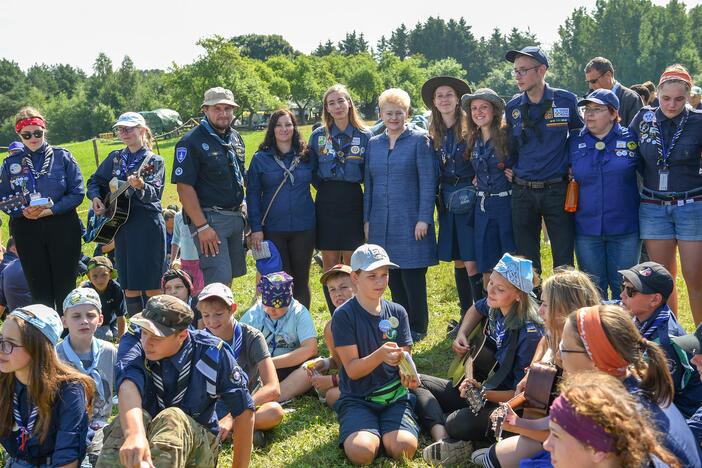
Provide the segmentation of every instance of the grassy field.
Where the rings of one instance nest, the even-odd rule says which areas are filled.
[[[306,396],[298,399],[288,406],[288,412],[282,424],[269,433],[271,442],[264,448],[255,450],[252,459],[252,466],[269,468],[289,466],[312,467],[350,466],[338,446],[338,427],[334,413],[315,397]],[[452,356],[450,349],[450,340],[446,338],[446,328],[449,321],[459,316],[458,300],[455,290],[452,264],[443,263],[428,270],[428,290],[430,322],[428,337],[413,348],[413,357],[421,373],[444,375]],[[324,324],[329,318],[320,284],[316,280],[323,272],[313,263],[311,275],[312,300],[311,311],[318,332],[321,337]],[[235,280],[232,289],[242,310],[253,298],[255,281],[253,260],[249,257],[249,271],[246,276]],[[96,168],[91,141],[65,145],[79,161],[86,180]],[[693,325],[684,284],[679,278],[678,287],[681,321],[688,330],[692,330]],[[401,464],[383,457],[378,458],[374,466],[399,466],[426,467],[419,450],[414,459]],[[263,132],[243,132],[243,136],[246,143],[248,162],[263,138]],[[166,161],[166,173],[169,181],[173,157],[173,150],[176,140],[159,142],[160,152]],[[551,259],[549,246],[542,244],[542,254],[545,277],[551,273]],[[175,186],[168,183],[164,190],[163,205],[177,202]],[[220,467],[231,466],[231,446],[223,447],[219,462]],[[101,159],[121,145],[110,145],[99,143],[98,148]],[[87,199],[81,207],[81,218],[85,219],[88,205]],[[420,449],[430,442],[428,438],[421,436]],[[7,239],[7,223],[3,222],[3,239]],[[87,244],[83,250],[89,254],[93,252],[93,246]],[[310,127],[302,127],[304,136],[310,135]],[[328,355],[327,350],[321,346],[321,355]]]

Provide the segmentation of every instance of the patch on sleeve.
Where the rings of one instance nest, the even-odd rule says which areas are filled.
[[[176,159],[179,163],[183,162],[187,155],[187,148],[185,147],[180,147],[176,148]]]

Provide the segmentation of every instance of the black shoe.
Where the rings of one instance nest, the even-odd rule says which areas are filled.
[[[411,338],[412,336],[413,343],[417,343],[421,341],[425,338],[427,334],[426,333],[422,333],[411,331]]]
[[[460,328],[460,324],[458,321],[451,319],[447,327],[447,336],[450,338],[455,339],[457,336],[458,331]]]
[[[266,434],[263,431],[259,430],[254,430],[253,437],[253,446],[256,448],[260,448],[265,446],[267,442],[266,438]]]

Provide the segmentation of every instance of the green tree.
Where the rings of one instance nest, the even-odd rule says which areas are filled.
[[[312,53],[312,55],[322,57],[333,53],[338,51],[338,50],[331,40],[328,40],[323,44],[320,42],[316,49]]]
[[[26,98],[29,88],[29,82],[17,63],[6,59],[0,59],[0,122],[15,115],[21,106],[27,104]]]
[[[393,31],[388,42],[389,48],[390,51],[401,59],[403,59],[409,55],[409,34],[407,28],[403,22],[398,28]]]
[[[365,39],[363,33],[357,34],[355,30],[353,32],[347,33],[344,39],[337,44],[337,47],[340,53],[344,55],[354,55],[368,52],[368,43]]]
[[[278,55],[287,55],[289,56],[298,54],[289,42],[284,39],[281,35],[276,34],[270,35],[250,34],[231,37],[231,42],[238,47],[241,55],[251,58],[264,61],[270,57]]]
[[[442,76],[450,76],[462,79],[465,79],[466,73],[465,71],[459,62],[453,58],[447,58],[431,62],[427,69],[427,77]]]

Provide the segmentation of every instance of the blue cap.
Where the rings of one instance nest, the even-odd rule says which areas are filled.
[[[51,308],[41,304],[35,304],[16,309],[9,315],[22,319],[36,328],[49,339],[53,346],[56,346],[63,331],[63,326],[60,318],[57,312]]]
[[[136,112],[127,112],[120,115],[117,121],[113,126],[114,127],[120,126],[123,127],[128,127],[145,126],[146,124],[144,117],[140,114]]]
[[[268,249],[270,253],[270,257],[258,259],[256,261],[256,270],[263,276],[283,270],[282,260],[279,251],[273,242],[266,240],[261,242],[268,245]]]
[[[262,304],[268,306],[276,308],[280,308],[289,306],[292,300],[294,283],[293,278],[284,271],[280,271],[263,276],[259,284],[259,291],[261,292]]]
[[[533,281],[533,274],[532,261],[527,259],[515,257],[506,252],[494,268],[494,271],[498,273],[504,277],[518,289],[528,294],[532,292],[534,286]]]
[[[14,141],[10,143],[8,147],[8,151],[11,155],[20,152],[24,150],[24,146],[22,142],[16,141]]]
[[[538,46],[527,46],[520,50],[511,50],[507,52],[505,56],[506,60],[513,63],[519,56],[527,56],[532,58],[541,64],[546,65],[544,66],[549,67],[548,59],[542,49]]]
[[[616,110],[619,110],[620,102],[618,98],[615,93],[610,90],[601,88],[592,92],[584,98],[578,101],[578,106],[585,106],[589,102],[597,104],[606,106],[610,106]]]

